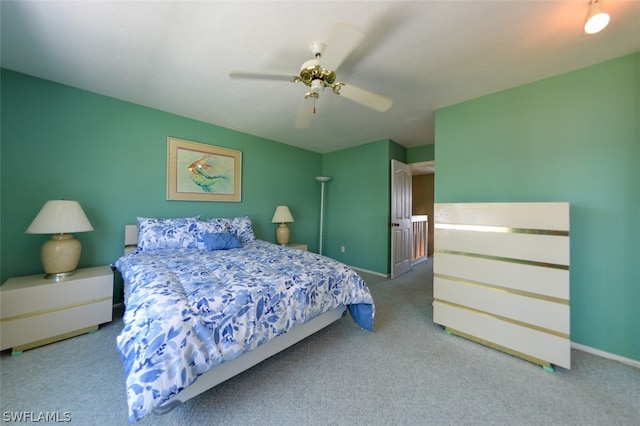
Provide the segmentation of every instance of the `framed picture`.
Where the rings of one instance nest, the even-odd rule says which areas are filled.
[[[168,151],[167,160],[167,200],[216,201],[237,202],[241,201],[241,178],[242,152],[235,150],[168,137],[167,142]]]

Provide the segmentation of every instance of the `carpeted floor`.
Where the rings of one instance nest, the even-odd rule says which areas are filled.
[[[572,369],[548,373],[538,366],[461,338],[448,335],[432,322],[432,273],[430,260],[417,265],[410,272],[394,280],[363,273],[376,301],[375,332],[365,332],[347,317],[240,375],[189,401],[166,415],[149,415],[141,421],[140,425],[323,425],[340,424],[363,425],[458,425],[462,424],[503,425],[640,425],[640,369],[578,351],[572,351]],[[122,364],[114,341],[123,325],[116,310],[113,322],[102,327],[100,331],[24,352],[21,356],[11,357],[5,350],[0,358],[0,397],[3,422],[11,421],[11,416],[37,417],[43,413],[57,413],[60,419],[70,418],[72,425],[128,425]]]

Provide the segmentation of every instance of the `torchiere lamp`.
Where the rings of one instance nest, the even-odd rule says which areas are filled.
[[[323,176],[319,176],[314,178],[321,183],[321,195],[320,214],[319,237],[319,254],[323,255],[323,233],[324,211],[324,205],[325,183],[332,179],[329,177]]]

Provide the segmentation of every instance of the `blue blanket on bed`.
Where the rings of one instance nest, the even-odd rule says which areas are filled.
[[[339,306],[347,306],[355,321],[363,328],[372,331],[375,304],[364,281],[348,266],[326,257],[257,240],[236,249],[212,251],[184,249],[141,251],[123,256],[114,263],[128,284],[125,296],[124,328],[116,341],[124,361],[130,422],[136,422],[154,408],[170,399],[212,367],[237,357],[298,325]]]

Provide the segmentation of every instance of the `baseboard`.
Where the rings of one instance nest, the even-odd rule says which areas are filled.
[[[389,278],[389,274],[385,274],[356,267],[352,266],[349,266],[354,270],[366,273],[373,275],[380,276],[380,277]]]
[[[570,346],[574,349],[589,353],[604,358],[616,361],[638,368],[640,368],[640,361],[631,359],[607,352],[594,348],[576,343],[572,342]]]
[[[386,274],[361,268],[349,265],[352,269],[373,275],[379,276],[385,278],[390,278],[390,274]],[[421,262],[429,260],[429,257],[424,257],[420,258],[413,261],[412,262],[412,267],[415,266]]]

